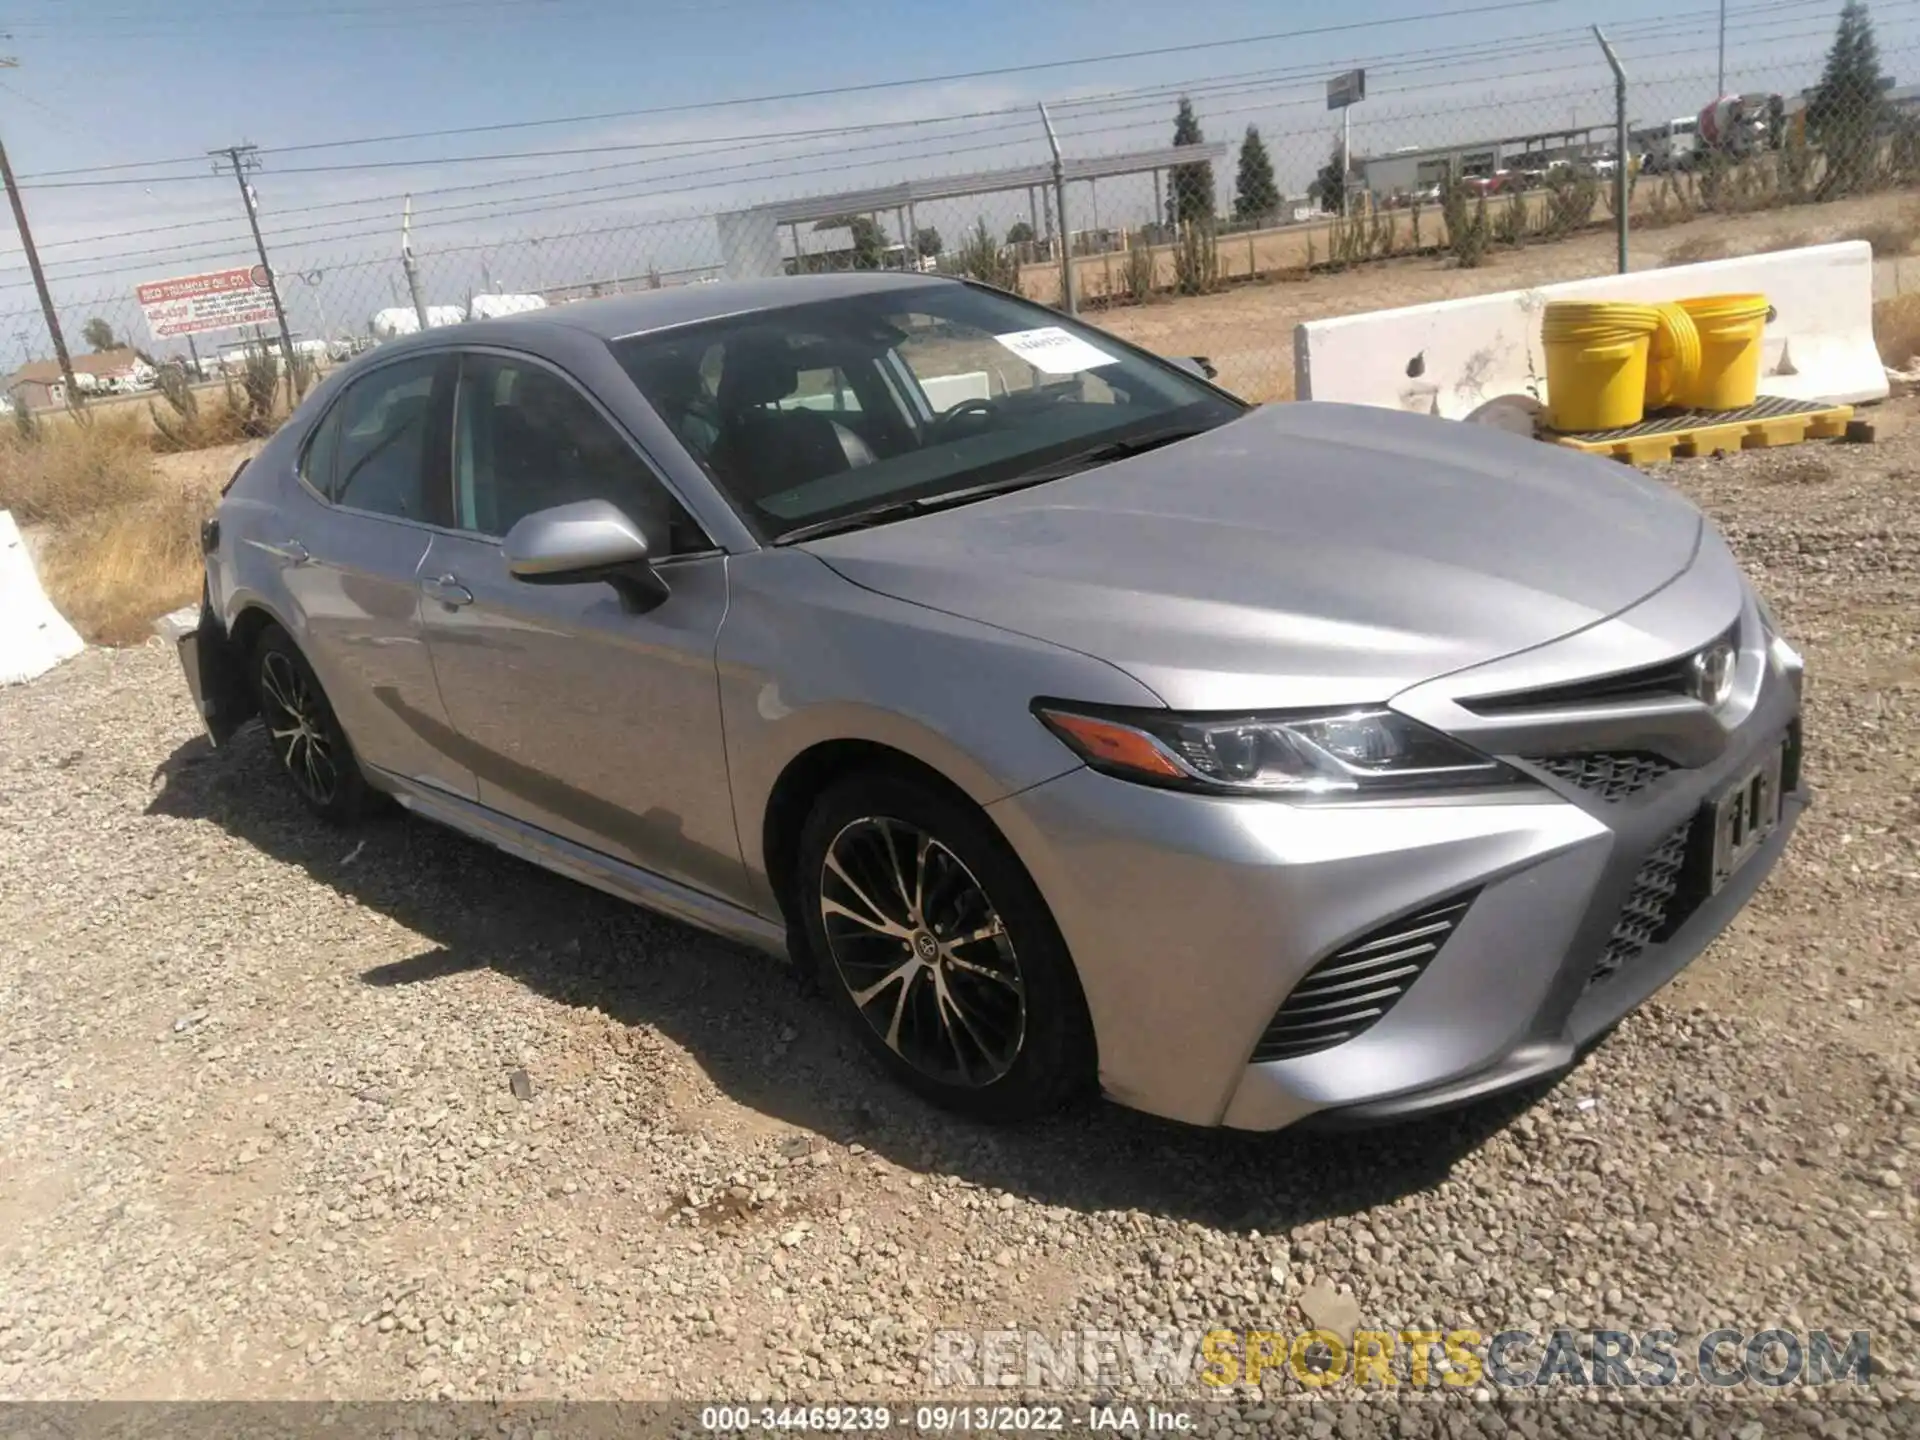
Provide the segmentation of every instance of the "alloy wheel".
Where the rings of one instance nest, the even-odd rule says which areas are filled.
[[[1026,986],[1010,936],[984,888],[960,858],[933,836],[902,820],[868,816],[846,824],[827,847],[817,890],[829,950],[838,975],[864,1020],[893,1052],[932,1080],[969,1088],[984,1088],[1005,1076],[1019,1056],[1026,1029]]]
[[[295,783],[315,806],[329,805],[338,791],[339,772],[324,703],[316,688],[288,655],[271,649],[263,656],[260,672],[260,689],[266,725],[273,747]]]

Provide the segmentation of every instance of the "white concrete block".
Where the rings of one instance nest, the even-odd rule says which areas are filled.
[[[987,400],[992,398],[992,377],[989,372],[981,371],[922,378],[921,387],[931,405],[937,412],[944,412],[962,401],[972,399]]]
[[[32,679],[85,649],[83,642],[53,606],[42,589],[26,545],[9,511],[0,510],[0,684],[16,684]]]
[[[1543,307],[1552,300],[1630,300],[1651,303],[1719,293],[1765,293],[1775,312],[1766,332],[1760,393],[1795,399],[1855,403],[1886,398],[1889,386],[1871,332],[1875,277],[1871,246],[1865,241],[1851,241],[1739,258],[1608,276],[1303,323],[1295,331],[1296,398],[1364,404],[1463,419],[1502,397],[1546,398],[1545,365],[1539,337]]]

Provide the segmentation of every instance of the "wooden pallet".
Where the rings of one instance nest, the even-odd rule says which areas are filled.
[[[1810,440],[1838,438],[1846,434],[1854,413],[1851,406],[1798,401],[1777,397],[1761,397],[1754,405],[1731,411],[1678,411],[1650,417],[1637,425],[1604,431],[1557,432],[1541,428],[1539,437],[1552,443],[1634,464],[1795,444]]]

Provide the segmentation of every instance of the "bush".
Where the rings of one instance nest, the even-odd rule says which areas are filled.
[[[1447,246],[1459,268],[1474,268],[1483,263],[1491,235],[1485,195],[1474,196],[1472,190],[1463,182],[1458,182],[1446,191],[1443,201],[1443,217],[1447,232]]]
[[[1543,217],[1543,231],[1549,238],[1561,239],[1586,228],[1591,224],[1600,198],[1600,181],[1593,173],[1559,165],[1549,172],[1547,179],[1548,196]]]
[[[243,432],[251,437],[269,435],[274,427],[273,417],[280,377],[280,365],[276,353],[263,344],[247,350],[242,374],[242,387],[247,403],[247,413],[242,423]]]
[[[1508,199],[1494,226],[1494,238],[1505,245],[1516,248],[1524,243],[1527,231],[1528,213],[1524,198],[1516,195]]]
[[[955,258],[958,270],[972,279],[1016,295],[1020,293],[1019,263],[1013,252],[995,241],[982,217],[962,243]]]
[[[1126,297],[1135,304],[1143,304],[1151,299],[1155,289],[1156,258],[1151,248],[1137,232],[1130,237],[1124,265],[1121,274],[1121,288]]]
[[[1395,228],[1394,217],[1391,211],[1378,209],[1372,212],[1366,243],[1367,254],[1373,258],[1387,258],[1394,252]]]
[[[1182,224],[1174,252],[1176,284],[1181,293],[1191,295],[1210,293],[1218,287],[1219,273],[1219,259],[1217,241],[1210,223],[1189,221]]]

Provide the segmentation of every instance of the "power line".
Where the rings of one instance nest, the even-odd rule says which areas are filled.
[[[517,243],[535,243],[670,224],[685,224],[688,216],[650,220],[627,219],[595,230],[556,233],[543,237],[512,237],[491,239],[469,245],[439,247],[434,254],[451,254]],[[535,205],[471,218],[466,223],[504,220],[562,209],[699,192],[713,187],[708,182],[684,187],[649,190],[579,202],[574,206]],[[1510,96],[1469,106],[1456,105],[1422,112],[1404,112],[1372,123],[1439,117],[1564,99],[1568,92],[1557,88],[1551,91]],[[867,167],[871,160],[788,171],[791,176],[812,175]],[[1697,72],[1685,71],[1646,76],[1649,86],[1699,78]],[[124,273],[124,266],[107,268],[59,277],[62,283]],[[328,242],[342,242],[384,234],[384,227],[328,237]],[[998,143],[936,152],[923,158],[934,159],[976,150],[1005,148]],[[1322,126],[1279,132],[1269,138],[1282,139],[1321,134]],[[1216,116],[1259,112],[1273,108],[1269,103],[1212,112]],[[332,269],[351,265],[385,263],[378,259],[333,262]],[[1731,73],[1744,74],[1778,69],[1779,65],[1746,67]],[[223,252],[216,251],[175,257],[180,260],[206,258]],[[1136,129],[1161,123],[1155,120],[1114,128],[1122,130]],[[1596,97],[1607,93],[1606,87],[1597,84],[1591,91]],[[0,289],[19,289],[21,282],[0,283]],[[294,242],[295,249],[319,242]]]
[[[689,193],[713,187],[709,184],[681,187],[676,190],[645,189],[638,191],[627,190],[627,181],[604,186],[580,187],[541,194],[515,196],[460,205],[430,207],[421,214],[437,213],[444,216],[462,212],[480,211],[484,213],[468,215],[463,223],[478,223],[546,210],[560,210],[648,197],[657,194]],[[351,240],[380,232],[364,230],[322,234],[337,227],[365,223],[360,219],[344,217],[338,221],[286,230],[274,234],[275,242],[292,243],[301,248],[309,248],[316,243]],[[714,175],[753,170],[769,164],[788,165],[794,159],[810,158],[801,156],[764,157],[737,166],[715,167],[693,172],[670,173],[635,182],[657,187],[660,181],[694,177],[709,179]],[[76,262],[83,264],[117,258],[155,258],[197,246],[210,245],[230,237],[208,236],[200,240],[183,241],[180,245],[157,251],[148,246],[119,255],[90,256]],[[648,161],[627,162],[610,166],[588,167],[578,172],[559,172],[565,174],[624,168],[667,160],[695,158],[701,154],[726,153],[729,147],[716,147],[708,151],[692,151]],[[1310,100],[1270,101],[1214,113],[1221,114],[1261,112],[1319,102],[1316,97]],[[506,181],[486,182],[479,185],[442,187],[439,191],[421,193],[449,193],[469,189],[494,189],[503,184],[524,184],[560,177],[554,174]],[[905,158],[933,160],[952,155],[1002,148],[1000,144],[958,147]],[[1129,105],[1112,105],[1086,110],[1075,119],[1084,119],[1145,108],[1155,102]],[[293,207],[283,214],[293,214],[331,208],[350,208],[377,202],[377,197],[338,202],[330,206]],[[854,150],[895,149],[924,142],[916,138],[862,147],[840,147],[825,153],[844,154]],[[876,162],[866,161],[786,172],[790,174],[813,174],[863,168]],[[980,111],[958,116],[926,117],[917,123],[953,123],[960,119],[1001,114],[1005,111]],[[1681,21],[1678,16],[1648,23],[1644,34],[1648,39],[1656,29],[1670,29]],[[1396,73],[1408,73],[1425,68],[1451,68],[1451,61],[1430,60],[1426,66],[1412,65],[1399,67]],[[832,133],[849,133],[890,128],[885,122],[853,127],[836,127]],[[1159,122],[1149,121],[1142,124],[1118,127],[1102,126],[1082,132],[1083,137],[1101,131],[1124,130],[1145,128]],[[1222,92],[1258,88],[1247,82],[1236,80],[1230,85],[1218,85],[1211,87]],[[1110,93],[1126,97],[1173,86],[1164,84]],[[1793,3],[1777,3],[1751,7],[1755,10],[1779,10],[1797,8]],[[1025,127],[995,126],[948,138],[966,138],[972,134],[987,134],[999,130]],[[1434,87],[1415,85],[1375,93],[1413,93]],[[593,200],[580,200],[579,196],[605,190],[623,191]],[[95,270],[59,278],[67,280],[114,272],[110,270]],[[1528,97],[1517,96],[1494,103],[1502,106],[1527,103]],[[1377,125],[1413,116],[1382,116],[1370,122]],[[1096,104],[1101,97],[1089,96],[1073,102],[1084,107]],[[107,237],[95,236],[86,241],[57,242],[63,244],[97,244]],[[218,221],[196,221],[177,228],[198,228]],[[792,132],[783,138],[790,140],[802,139],[807,132]],[[150,228],[123,233],[146,235],[155,232]],[[209,253],[204,250],[195,250],[192,257],[182,254],[182,260]],[[522,208],[501,212],[500,205],[516,205]],[[528,207],[529,201],[558,202]],[[1513,51],[1503,50],[1501,58],[1511,58]],[[1286,72],[1240,72],[1244,74],[1261,73],[1276,75]],[[677,147],[701,142],[674,142]],[[750,147],[740,144],[729,148],[742,149]],[[769,139],[773,137],[760,136],[753,139]],[[450,223],[444,219],[439,224]]]
[[[745,98],[574,116],[260,148],[263,156],[604,121],[840,95],[1092,64],[1361,30],[1383,25],[1458,17],[1567,3],[1571,0],[1501,0],[1495,3],[1415,17],[1361,21],[1224,40],[1196,42],[1148,51],[1121,52],[935,76]],[[351,165],[294,167],[275,173],[294,174],[468,163],[674,147],[713,140],[646,142],[397,161],[372,161]],[[68,177],[200,163],[199,156],[23,173],[22,180],[47,181]],[[848,133],[1014,113],[1025,105],[956,116],[878,122],[806,132],[815,134]],[[1826,0],[1775,0],[1734,11],[1737,16],[1825,5]],[[207,178],[199,174],[182,176],[146,176],[117,181],[69,182],[73,185],[149,184],[193,181]],[[1484,41],[1401,53],[1421,57],[1485,50]],[[1667,26],[1687,16],[1669,16],[1645,22],[1632,22],[1622,30],[1630,33],[1637,24]],[[1302,76],[1324,74],[1325,63],[1292,70]],[[1585,35],[1583,29],[1542,32],[1539,37]],[[1511,55],[1511,43],[1537,37],[1517,36],[1502,42],[1501,56]],[[778,138],[779,131],[736,137],[745,141]],[[1184,88],[1171,82],[1123,94]],[[1085,103],[1086,98],[1059,102],[1063,108]],[[1718,11],[1686,12],[1705,17]],[[38,188],[64,188],[44,183]]]
[[[616,162],[609,165],[583,167],[541,175],[480,182],[408,192],[414,198],[537,183],[578,175],[632,169],[639,166],[734,153],[753,148],[761,141],[783,142],[892,129],[885,121],[782,135],[767,133],[746,136],[716,137],[709,147],[646,160]],[[1298,70],[1245,72],[1200,84],[1169,82],[1165,84],[1113,92],[1105,96],[1087,96],[1070,103],[1083,108],[1070,119],[1085,120],[1151,108],[1163,103],[1160,99],[1139,100],[1126,104],[1109,103],[1110,97],[1128,98],[1156,91],[1180,90],[1199,97],[1230,95],[1268,87],[1271,83],[1306,72]],[[663,179],[683,178],[690,173],[729,174],[810,157],[803,155],[766,156],[743,165],[716,167],[700,172],[684,172],[599,186],[579,187],[505,197],[500,200],[463,205],[427,207],[419,212],[422,216],[493,208],[497,204],[551,199],[563,201],[577,195],[624,188],[627,183],[654,183]],[[344,217],[340,220],[270,232],[276,241],[288,241],[298,237],[349,238],[345,235],[326,236],[328,230],[365,223],[361,218]],[[98,244],[114,238],[145,237],[166,230],[202,228],[218,220],[200,220],[167,227],[148,227],[72,241],[54,242],[59,245]],[[93,260],[160,255],[187,247],[216,243],[221,240],[245,238],[239,231],[223,235],[210,235],[156,251],[150,248],[87,258]],[[291,208],[278,212],[282,217],[331,209],[354,208],[372,204],[396,202],[406,196],[395,194]],[[1454,71],[1459,65],[1441,52],[1406,52],[1429,57],[1421,63],[1383,67],[1387,73],[1401,75],[1438,69]],[[1651,40],[1657,32],[1672,32],[1677,26],[1697,31],[1702,28],[1681,16],[1647,23],[1630,38]],[[908,123],[916,125],[947,124],[1006,115],[1010,111],[1002,109],[926,118]],[[918,137],[863,146],[836,147],[830,154],[891,150],[926,143]],[[956,139],[1030,128],[1023,105],[1016,110],[1023,118],[1014,123],[978,128],[947,139]],[[1500,59],[1507,60],[1531,50],[1549,51],[1571,47],[1552,43],[1544,45],[1504,47]],[[1320,103],[1318,95],[1294,100],[1275,100],[1258,109],[1283,109]],[[1430,84],[1376,89],[1375,97],[1435,88]],[[1779,10],[1805,6],[1806,0],[1752,7],[1756,10]],[[934,158],[940,155],[972,152],[991,147],[973,146],[905,159]],[[1106,124],[1072,132],[1082,138],[1115,128]],[[1549,74],[1588,68],[1581,65],[1532,73]],[[701,142],[670,142],[677,147]],[[1370,123],[1381,123],[1394,117],[1383,117]],[[1547,39],[1561,32],[1547,32]]]
[[[797,100],[826,98],[1022,74],[1360,31],[1568,4],[1574,0],[1494,0],[1453,10],[1352,21],[1293,30],[1019,64],[932,75],[741,97],[544,119],[507,122],[260,148],[261,155],[297,153],[507,131],[689,113]],[[197,156],[147,162],[150,167],[188,163]]]

